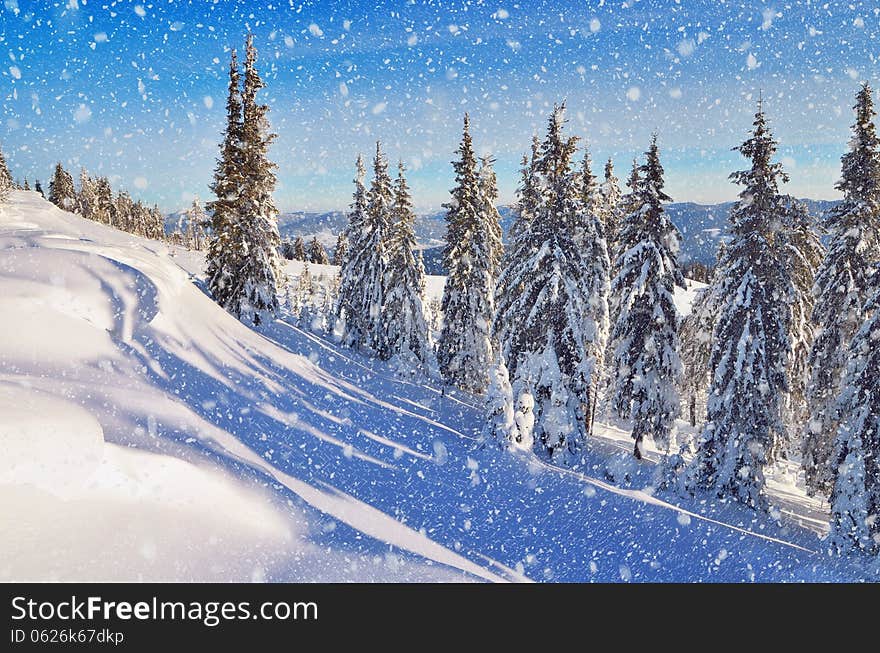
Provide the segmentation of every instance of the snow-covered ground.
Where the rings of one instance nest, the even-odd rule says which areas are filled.
[[[776,509],[766,516],[729,504],[653,490],[659,456],[652,450],[640,465],[630,459],[628,434],[613,424],[603,424],[592,443],[587,469],[558,469],[525,452],[505,453],[475,445],[482,409],[472,397],[442,390],[439,385],[396,378],[390,370],[279,320],[258,333],[225,314],[199,288],[200,255],[112,230],[57,209],[32,192],[14,192],[0,211],[0,519],[0,580],[179,580],[632,581],[853,580],[869,573],[855,563],[822,554],[823,504],[804,498],[788,469],[776,475],[770,487]],[[427,286],[434,295],[443,279],[432,278]]]

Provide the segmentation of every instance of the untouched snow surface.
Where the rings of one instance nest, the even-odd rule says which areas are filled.
[[[476,446],[482,410],[475,398],[442,390],[438,383],[399,379],[380,363],[363,358],[279,320],[257,333],[220,310],[200,289],[200,255],[125,234],[59,210],[34,193],[18,191],[0,209],[0,522],[0,580],[84,580],[631,581],[854,580],[867,574],[861,564],[824,555],[820,539],[826,506],[806,499],[784,472],[771,487],[777,509],[765,516],[731,505],[655,491],[658,455],[639,465],[626,456],[629,435],[617,425],[604,425],[590,447],[586,469],[560,470],[525,452],[507,453]]]

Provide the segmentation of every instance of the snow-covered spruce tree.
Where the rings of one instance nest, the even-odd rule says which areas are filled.
[[[240,232],[239,195],[244,183],[242,129],[242,104],[237,53],[233,47],[230,58],[228,93],[226,106],[227,116],[223,142],[210,188],[216,199],[208,203],[207,207],[211,214],[211,229],[207,244],[206,264],[207,286],[214,300],[227,311],[237,315],[239,298],[241,290],[239,270],[243,256],[243,240]]]
[[[516,233],[498,282],[497,307],[493,328],[510,375],[519,441],[534,441],[534,446],[557,461],[575,462],[579,459],[584,436],[591,431],[591,410],[599,382],[599,372],[607,331],[607,252],[604,266],[587,258],[574,239],[577,225],[585,220],[578,173],[571,168],[577,139],[564,136],[564,109],[563,105],[555,107],[549,121],[548,130],[534,164],[535,186],[541,190],[540,202],[534,207],[520,207],[520,211],[535,211],[530,220],[521,222],[523,229]],[[604,241],[598,240],[587,252],[605,249]],[[598,234],[600,229],[597,224],[585,232],[587,236]],[[523,184],[520,194],[521,202],[525,196]],[[524,180],[532,175],[527,169]]]
[[[379,354],[385,359],[396,357],[403,363],[424,369],[428,365],[431,354],[424,311],[422,291],[424,278],[424,269],[420,259],[416,255],[416,242],[414,230],[415,218],[409,189],[405,177],[405,169],[402,162],[398,164],[398,174],[394,187],[394,199],[391,209],[388,242],[388,255],[385,285],[383,313],[386,332],[385,348]]]
[[[109,180],[105,177],[99,177],[95,183],[95,203],[92,212],[92,219],[100,223],[112,226],[115,226],[114,220],[115,216],[115,205],[113,201],[113,195]]]
[[[493,444],[506,448],[516,445],[524,447],[531,447],[532,442],[522,442],[516,419],[512,387],[509,378],[509,372],[503,362],[499,360],[490,368],[488,388],[486,394],[485,407],[487,416],[482,430],[480,439],[482,444]]]
[[[383,309],[388,260],[387,244],[394,194],[391,178],[388,172],[388,162],[381,149],[381,143],[377,142],[376,152],[373,162],[373,177],[366,195],[366,217],[362,234],[361,251],[362,305],[366,311],[365,338],[364,344],[368,351],[381,356],[387,347],[387,335]]]
[[[348,243],[347,237],[345,231],[339,233],[333,253],[332,264],[338,266],[342,266],[343,262],[345,259],[347,251]]]
[[[72,176],[64,169],[60,163],[56,163],[54,173],[50,185],[49,201],[65,211],[74,211],[76,206],[76,192]]]
[[[469,129],[469,116],[464,117],[463,137],[457,151],[459,158],[452,163],[455,174],[455,186],[451,192],[451,201],[446,204],[446,243],[443,253],[443,263],[447,273],[442,302],[444,321],[437,348],[437,357],[440,370],[446,382],[472,393],[481,394],[487,389],[489,368],[494,358],[490,327],[494,310],[495,282],[502,252],[501,233],[493,198],[486,196],[486,184],[479,172]]]
[[[346,345],[360,349],[372,354],[379,355],[387,345],[382,311],[387,260],[386,244],[391,207],[393,202],[393,190],[386,159],[381,149],[381,143],[377,142],[376,153],[373,163],[373,178],[368,192],[364,186],[364,166],[362,158],[358,157],[354,199],[348,227],[349,250],[341,271],[340,289],[337,310],[341,325],[336,331]]]
[[[504,448],[516,446],[528,449],[532,448],[531,429],[533,421],[524,422],[522,414],[517,412],[510,382],[509,371],[504,362],[504,353],[500,348],[496,353],[496,361],[489,369],[489,383],[486,395],[485,406],[487,417],[481,437],[484,443],[493,442]],[[531,154],[523,156],[521,163],[521,182],[517,189],[517,200],[514,222],[510,229],[513,246],[504,253],[500,267],[502,271],[512,265],[512,261],[534,253],[536,244],[525,237],[531,223],[541,206],[543,198],[537,164],[540,147],[540,141],[536,135],[532,137]],[[495,300],[497,305],[503,295],[521,292],[523,287],[521,281],[501,274],[497,282]],[[432,308],[432,316],[436,317],[441,313],[439,305]],[[497,319],[493,322],[493,338],[500,326]],[[525,394],[523,399],[531,402],[531,395]],[[514,283],[512,287],[505,287],[506,283]],[[518,422],[523,423],[521,429]]]
[[[877,345],[877,335],[880,331],[880,265],[870,276],[869,286],[872,295],[863,307],[867,318],[852,338],[847,351],[847,363],[839,398],[835,407],[839,424],[831,460],[833,482],[831,496],[831,543],[838,551],[845,552],[856,550],[872,555],[880,553],[880,439],[880,349]]]
[[[641,180],[641,167],[636,159],[633,159],[631,170],[626,182],[626,185],[629,191],[621,197],[621,206],[624,219],[638,209],[641,204],[640,186]]]
[[[321,243],[314,236],[309,245],[308,258],[309,262],[316,264],[328,264],[329,260],[326,251]]]
[[[681,373],[681,363],[679,358],[678,317],[673,297],[675,284],[684,287],[684,279],[677,261],[679,239],[677,230],[664,210],[662,203],[672,199],[663,192],[664,178],[655,134],[647,151],[645,164],[639,169],[641,180],[637,188],[639,209],[627,218],[621,232],[621,243],[634,243],[620,252],[611,291],[616,298],[618,313],[612,330],[614,391],[612,404],[619,416],[633,420],[634,456],[641,459],[641,445],[645,436],[651,437],[659,447],[668,447],[670,431],[679,412],[679,398],[677,390]]]
[[[541,183],[537,168],[537,162],[540,149],[540,141],[537,135],[533,135],[530,154],[523,156],[520,170],[521,180],[517,190],[517,203],[515,207],[515,218],[510,230],[511,239],[517,242],[518,236],[526,232],[530,224],[543,202]],[[506,256],[523,256],[526,252],[515,249],[507,251]]]
[[[844,201],[829,212],[825,226],[830,238],[827,252],[816,274],[813,292],[814,300],[812,318],[817,334],[811,347],[807,364],[810,375],[807,387],[807,398],[810,414],[805,433],[802,458],[808,489],[812,494],[830,492],[833,469],[829,466],[838,417],[832,406],[839,394],[840,380],[845,368],[847,347],[853,335],[863,322],[863,307],[868,297],[868,277],[871,264],[878,259],[877,245],[880,228],[880,145],[873,121],[875,114],[870,86],[864,84],[858,93],[855,108],[856,118],[849,150],[842,158],[842,177],[835,187],[844,193]]]
[[[302,262],[308,261],[308,257],[304,240],[301,236],[297,236],[293,244],[293,260],[304,261]]]
[[[80,188],[77,197],[76,212],[85,218],[95,220],[95,212],[97,205],[97,196],[95,182],[89,175],[85,168],[81,168],[80,175]]]
[[[789,353],[788,368],[789,390],[784,399],[783,414],[786,427],[786,452],[803,447],[799,437],[809,415],[806,399],[806,386],[809,373],[808,362],[810,349],[814,338],[814,326],[810,318],[813,311],[813,289],[816,272],[824,256],[824,249],[814,226],[814,220],[803,203],[791,197],[787,197],[785,217],[774,243],[779,258],[787,267],[790,280]]]
[[[293,243],[289,238],[284,238],[281,242],[279,249],[280,256],[286,260],[294,260]]]
[[[609,250],[612,280],[619,273],[618,266],[621,259],[621,255],[639,242],[640,233],[638,228],[629,228],[628,223],[633,220],[638,221],[642,205],[641,180],[640,166],[635,158],[632,163],[632,168],[626,184],[629,189],[628,193],[622,196],[619,205],[621,218],[618,223],[614,241]],[[609,297],[609,311],[612,329],[617,320],[619,313],[619,306],[621,298],[615,293],[611,293]],[[609,338],[609,345],[612,349],[609,353],[609,359],[613,359],[613,338]],[[613,374],[608,380],[613,380]]]
[[[588,232],[597,219],[600,232],[604,238],[604,226],[601,222],[599,188],[596,177],[592,171],[592,159],[588,148],[584,146],[584,153],[581,166],[579,184],[581,208],[578,216],[584,220],[576,225],[576,241],[579,246],[583,246],[589,243],[594,237]]]
[[[146,237],[156,240],[163,240],[165,237],[165,222],[164,217],[158,205],[154,205],[148,212]]]
[[[363,304],[362,282],[363,262],[366,253],[362,251],[362,242],[366,218],[366,189],[364,183],[366,172],[363,157],[358,155],[356,163],[355,190],[348,218],[348,224],[345,231],[347,244],[346,254],[341,263],[339,277],[340,279],[335,311],[337,319],[334,334],[348,346],[359,347],[364,343],[367,309]]]
[[[114,201],[115,211],[117,218],[117,227],[131,233],[135,233],[135,228],[133,211],[134,205],[131,197],[127,191],[120,191]]]
[[[786,198],[779,193],[779,182],[788,180],[780,164],[772,161],[776,148],[760,102],[751,135],[738,149],[751,163],[750,169],[732,173],[730,178],[743,187],[729,217],[732,239],[725,249],[724,274],[718,289],[720,305],[710,358],[712,378],[707,406],[707,422],[699,439],[697,453],[686,473],[686,485],[691,491],[708,490],[720,497],[730,497],[750,506],[761,506],[765,465],[776,459],[784,432],[781,412],[783,395],[787,392],[791,282],[786,261],[781,260],[773,241],[786,217]]]
[[[195,197],[190,207],[185,211],[186,219],[186,240],[188,248],[196,250],[202,250],[205,245],[206,239],[205,227],[209,224],[209,220],[198,197]]]
[[[132,211],[133,211],[133,218],[134,234],[141,236],[146,236],[148,229],[148,224],[149,216],[148,209],[141,200],[137,200],[134,204]]]
[[[7,196],[10,190],[12,190],[14,186],[13,180],[6,161],[1,148],[0,148],[0,201],[4,200]]]
[[[605,164],[604,171],[604,182],[598,187],[599,201],[598,213],[603,223],[605,238],[610,258],[614,255],[616,239],[621,219],[621,192],[618,179],[614,174],[613,161],[609,158]]]
[[[279,304],[277,294],[284,275],[278,252],[280,237],[277,224],[278,211],[272,198],[276,180],[274,170],[277,166],[268,159],[268,149],[276,135],[270,132],[267,118],[268,106],[257,102],[257,93],[265,86],[256,68],[257,51],[253,43],[253,34],[247,36],[242,97],[241,162],[240,173],[243,181],[235,204],[238,220],[242,254],[237,271],[236,286],[240,291],[233,299],[232,310],[242,321],[259,325],[269,316],[277,314]]]
[[[481,203],[481,216],[487,232],[487,250],[489,254],[493,281],[493,311],[494,309],[494,283],[497,278],[504,252],[503,240],[503,232],[501,226],[501,217],[497,207],[497,202],[499,194],[497,186],[497,177],[494,169],[495,159],[491,156],[481,156],[478,174],[478,186]]]
[[[25,177],[24,182],[23,190],[28,191],[32,190],[31,189],[27,177]]]

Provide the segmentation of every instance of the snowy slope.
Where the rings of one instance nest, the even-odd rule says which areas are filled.
[[[786,504],[779,521],[731,506],[651,490],[654,466],[650,461],[617,477],[631,477],[620,488],[608,480],[629,463],[615,453],[627,435],[608,425],[593,445],[588,470],[559,470],[526,453],[510,454],[475,446],[481,410],[471,397],[442,392],[435,384],[399,380],[380,364],[361,358],[280,321],[257,334],[218,309],[193,281],[201,265],[197,254],[130,236],[62,212],[32,193],[16,192],[0,210],[0,379],[0,522],[11,525],[0,540],[0,580],[46,579],[367,580],[480,580],[635,581],[844,580],[862,577],[863,569],[823,555],[812,506],[789,484],[778,495]]]

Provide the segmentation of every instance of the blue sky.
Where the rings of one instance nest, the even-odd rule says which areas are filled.
[[[878,83],[880,12],[871,2],[725,2],[717,0],[474,1],[394,2],[243,2],[211,1],[0,0],[0,143],[16,176],[47,179],[55,160],[110,176],[114,184],[167,210],[180,208],[196,194],[206,199],[223,123],[229,47],[240,47],[248,30],[255,34],[272,126],[279,136],[270,153],[279,166],[276,201],[280,209],[340,209],[349,205],[356,153],[371,153],[376,139],[382,139],[389,158],[406,162],[417,208],[439,207],[451,186],[451,160],[460,135],[462,113],[470,112],[477,149],[496,156],[502,202],[513,200],[519,160],[535,131],[542,131],[552,103],[567,100],[570,132],[583,137],[593,152],[595,173],[611,155],[621,179],[657,129],[669,192],[676,201],[716,202],[736,196],[726,176],[743,164],[731,148],[741,142],[750,125],[758,89],[763,89],[767,111],[792,181],[786,190],[799,196],[831,199],[852,120],[851,105],[860,80]]]

